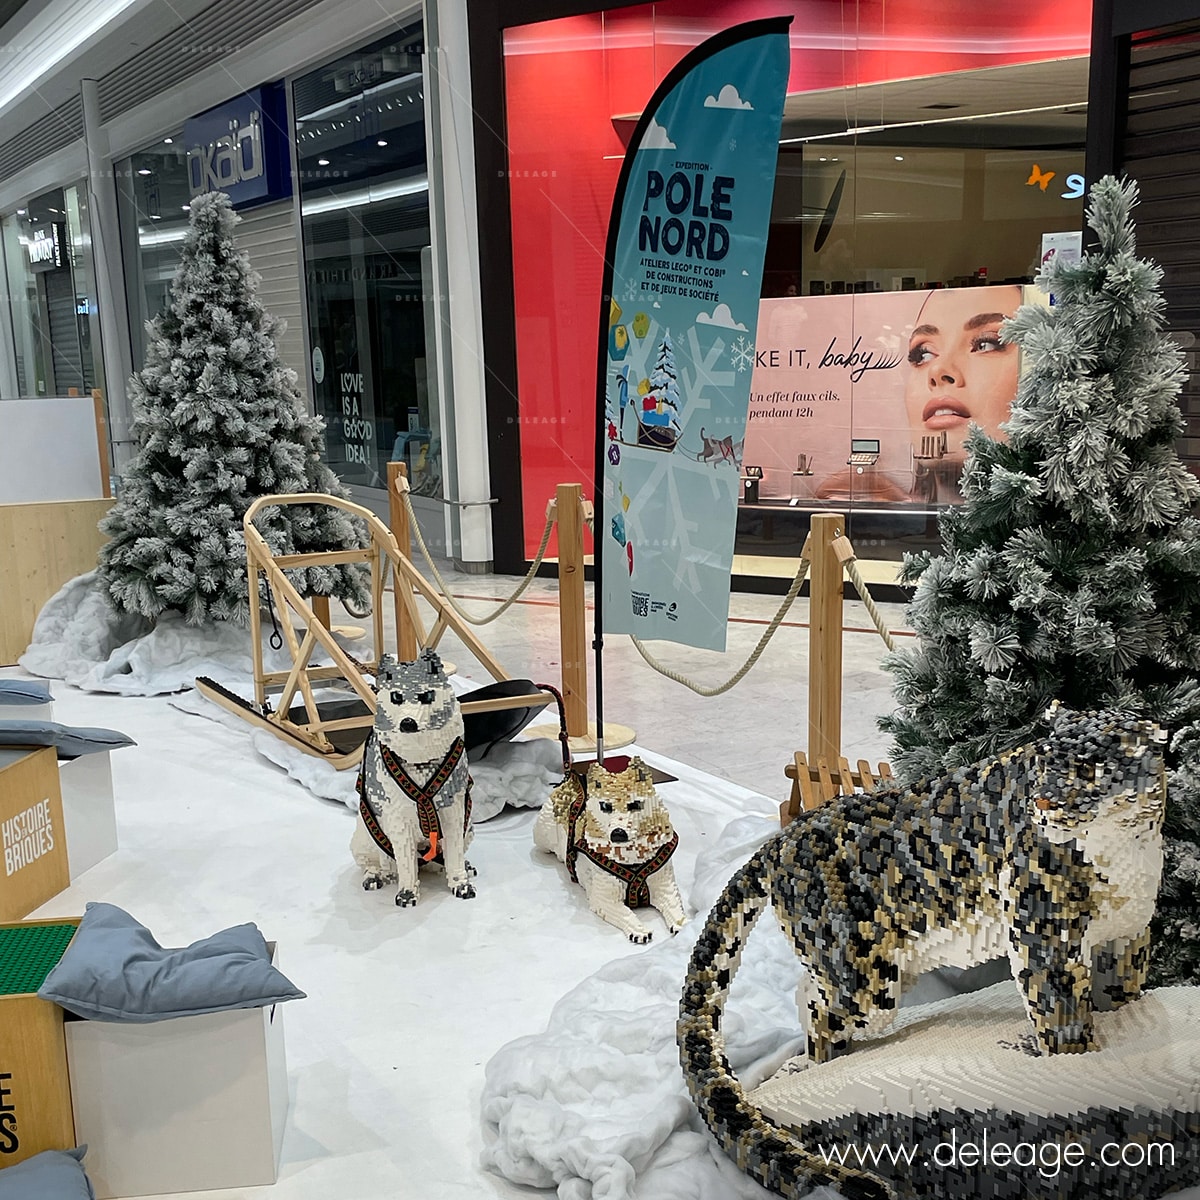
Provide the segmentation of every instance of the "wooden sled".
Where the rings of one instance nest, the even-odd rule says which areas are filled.
[[[340,769],[357,766],[374,720],[375,694],[366,677],[375,673],[384,647],[383,592],[390,572],[399,617],[402,612],[421,649],[436,649],[445,632],[452,631],[485,668],[502,691],[515,693],[474,700],[469,695],[460,702],[465,722],[475,713],[522,709],[536,712],[552,701],[550,693],[520,686],[487,651],[474,632],[404,556],[388,528],[368,509],[325,493],[262,496],[249,507],[243,520],[250,596],[260,595],[260,575],[264,577],[277,615],[279,630],[293,662],[289,671],[267,672],[263,661],[260,605],[250,604],[250,631],[254,672],[254,701],[247,700],[204,676],[196,680],[197,691],[223,708]],[[286,570],[355,563],[369,564],[374,656],[368,663],[352,659],[285,574]],[[253,521],[265,507],[294,504],[325,505],[341,509],[365,523],[370,543],[363,548],[274,556]],[[344,680],[355,694],[316,699],[313,686]],[[427,630],[417,606],[417,593],[435,610],[435,623]],[[313,667],[309,662],[319,646],[333,659],[332,665]],[[280,692],[275,704],[268,703],[268,693]]]

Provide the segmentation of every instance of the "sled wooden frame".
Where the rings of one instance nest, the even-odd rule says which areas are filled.
[[[452,631],[498,683],[512,678],[400,549],[391,531],[369,509],[327,494],[301,493],[262,496],[249,507],[243,519],[249,596],[258,596],[260,575],[265,577],[277,615],[279,630],[293,662],[289,671],[267,672],[263,661],[260,605],[250,604],[250,630],[254,675],[254,706],[211,681],[197,679],[197,690],[222,707],[341,769],[361,762],[362,746],[343,753],[327,737],[337,730],[366,729],[374,723],[375,695],[363,672],[375,673],[384,643],[383,592],[390,570],[398,617],[402,611],[420,649],[436,649],[445,632]],[[345,652],[287,576],[285,570],[357,563],[369,564],[374,660],[360,665]],[[274,556],[253,521],[264,508],[296,504],[321,505],[337,508],[365,523],[370,544],[361,548]],[[368,710],[359,716],[323,720],[314,697],[313,683],[346,680]],[[553,699],[547,692],[536,691],[521,695],[461,703],[463,713],[546,706]],[[435,611],[435,622],[427,630],[416,602],[418,593]],[[319,645],[334,660],[331,666],[312,667],[308,664]],[[308,720],[294,721],[289,712],[298,692]],[[267,693],[281,691],[273,711],[267,711]],[[293,620],[304,626],[304,638],[299,638]]]

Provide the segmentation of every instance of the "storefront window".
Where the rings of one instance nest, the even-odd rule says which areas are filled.
[[[3,221],[3,237],[15,347],[18,395],[28,397],[53,394],[49,342],[46,334],[36,277],[31,268],[26,217],[28,209],[23,209]]]
[[[180,260],[180,250],[188,228],[190,192],[185,149],[180,131],[161,139],[118,165],[118,195],[134,361],[138,367],[144,362],[146,347],[145,325],[168,306],[172,280]]]
[[[4,249],[12,302],[18,385],[21,395],[66,395],[73,390],[82,394],[104,386],[99,331],[99,318],[92,262],[90,226],[85,189],[79,184],[36,196],[4,222]]]
[[[791,63],[757,331],[753,337],[722,329],[720,354],[692,358],[685,331],[672,331],[681,378],[745,371],[751,374],[750,420],[743,445],[722,446],[704,426],[702,405],[684,422],[678,448],[718,470],[760,469],[755,499],[740,508],[735,574],[790,576],[813,511],[846,511],[859,556],[883,561],[878,577],[891,579],[900,553],[937,543],[937,512],[957,500],[963,436],[971,419],[995,432],[1014,394],[1020,363],[994,336],[998,322],[1032,294],[1046,236],[1082,228],[1090,3],[1016,0],[999,10],[980,9],[961,30],[937,8],[791,0],[778,10],[792,15]],[[590,486],[594,460],[596,343],[605,239],[617,174],[635,123],[658,83],[688,51],[719,30],[761,15],[757,6],[736,0],[668,1],[505,29],[504,68],[526,556],[536,548],[547,498],[567,472]],[[628,313],[629,359],[643,354],[638,338],[655,320],[648,310]],[[977,383],[950,396],[934,378],[952,373]]]
[[[386,463],[392,459],[407,462],[415,493],[440,497],[442,489],[440,413],[433,359],[435,299],[432,272],[422,66],[423,27],[420,21],[295,81],[293,91],[312,361],[310,381],[316,410],[326,417],[329,463],[346,482],[372,488],[386,487]]]

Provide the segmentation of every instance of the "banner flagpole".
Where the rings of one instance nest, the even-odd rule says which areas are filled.
[[[668,308],[683,321],[679,301],[706,302],[733,324],[728,303],[737,303],[744,322],[731,326],[753,337],[771,193],[761,194],[761,182],[773,180],[789,60],[788,35],[791,16],[749,21],[718,33],[690,51],[667,73],[640,115],[626,149],[613,198],[605,250],[597,348],[593,546],[596,761],[604,765],[604,698],[605,558],[611,535],[634,577],[633,516],[626,528],[631,496],[617,484],[612,491],[622,493],[611,518],[606,511],[606,463],[615,470],[622,464],[622,446],[653,459],[672,449],[687,424],[681,417],[668,327],[660,351],[663,379],[661,390],[643,398],[645,380],[630,382],[628,363],[618,373],[618,403],[609,417],[609,368],[626,357],[630,339],[615,295],[619,285],[631,299],[644,295],[662,262],[637,256],[650,253],[674,256],[677,263],[665,277],[675,286],[663,286],[662,320],[668,323]],[[640,171],[646,202],[625,213],[628,187],[641,151],[660,154],[653,161],[662,170]],[[678,149],[657,119],[667,98],[672,99],[663,121],[678,119],[695,144],[690,151],[680,139],[677,162],[660,156]],[[668,606],[643,592],[633,597],[634,616],[658,614]],[[732,276],[720,263],[732,247],[744,267],[757,267]],[[761,178],[737,184],[737,163],[752,163]],[[653,324],[647,310],[634,320],[634,336],[641,340]],[[624,442],[626,408],[633,408],[637,441]],[[756,213],[752,221],[738,223],[735,206]],[[732,53],[709,68],[710,79],[700,68],[726,50]],[[743,426],[750,382],[746,378],[741,413]],[[686,323],[715,320],[690,311]],[[679,620],[678,606],[671,602],[667,622]],[[733,49],[754,39],[763,39],[758,48]],[[755,105],[742,98],[749,88],[758,96]],[[615,278],[619,257],[628,278]],[[645,215],[652,202],[666,214]],[[687,114],[678,107],[687,97]]]

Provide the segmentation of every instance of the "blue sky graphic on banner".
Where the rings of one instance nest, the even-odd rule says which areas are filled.
[[[789,60],[785,19],[737,27],[703,44],[675,70],[686,72],[644,116],[627,154],[618,230],[608,239],[613,272],[606,341],[603,425],[603,525],[595,531],[602,545],[603,630],[724,650],[738,496],[761,282]]]

